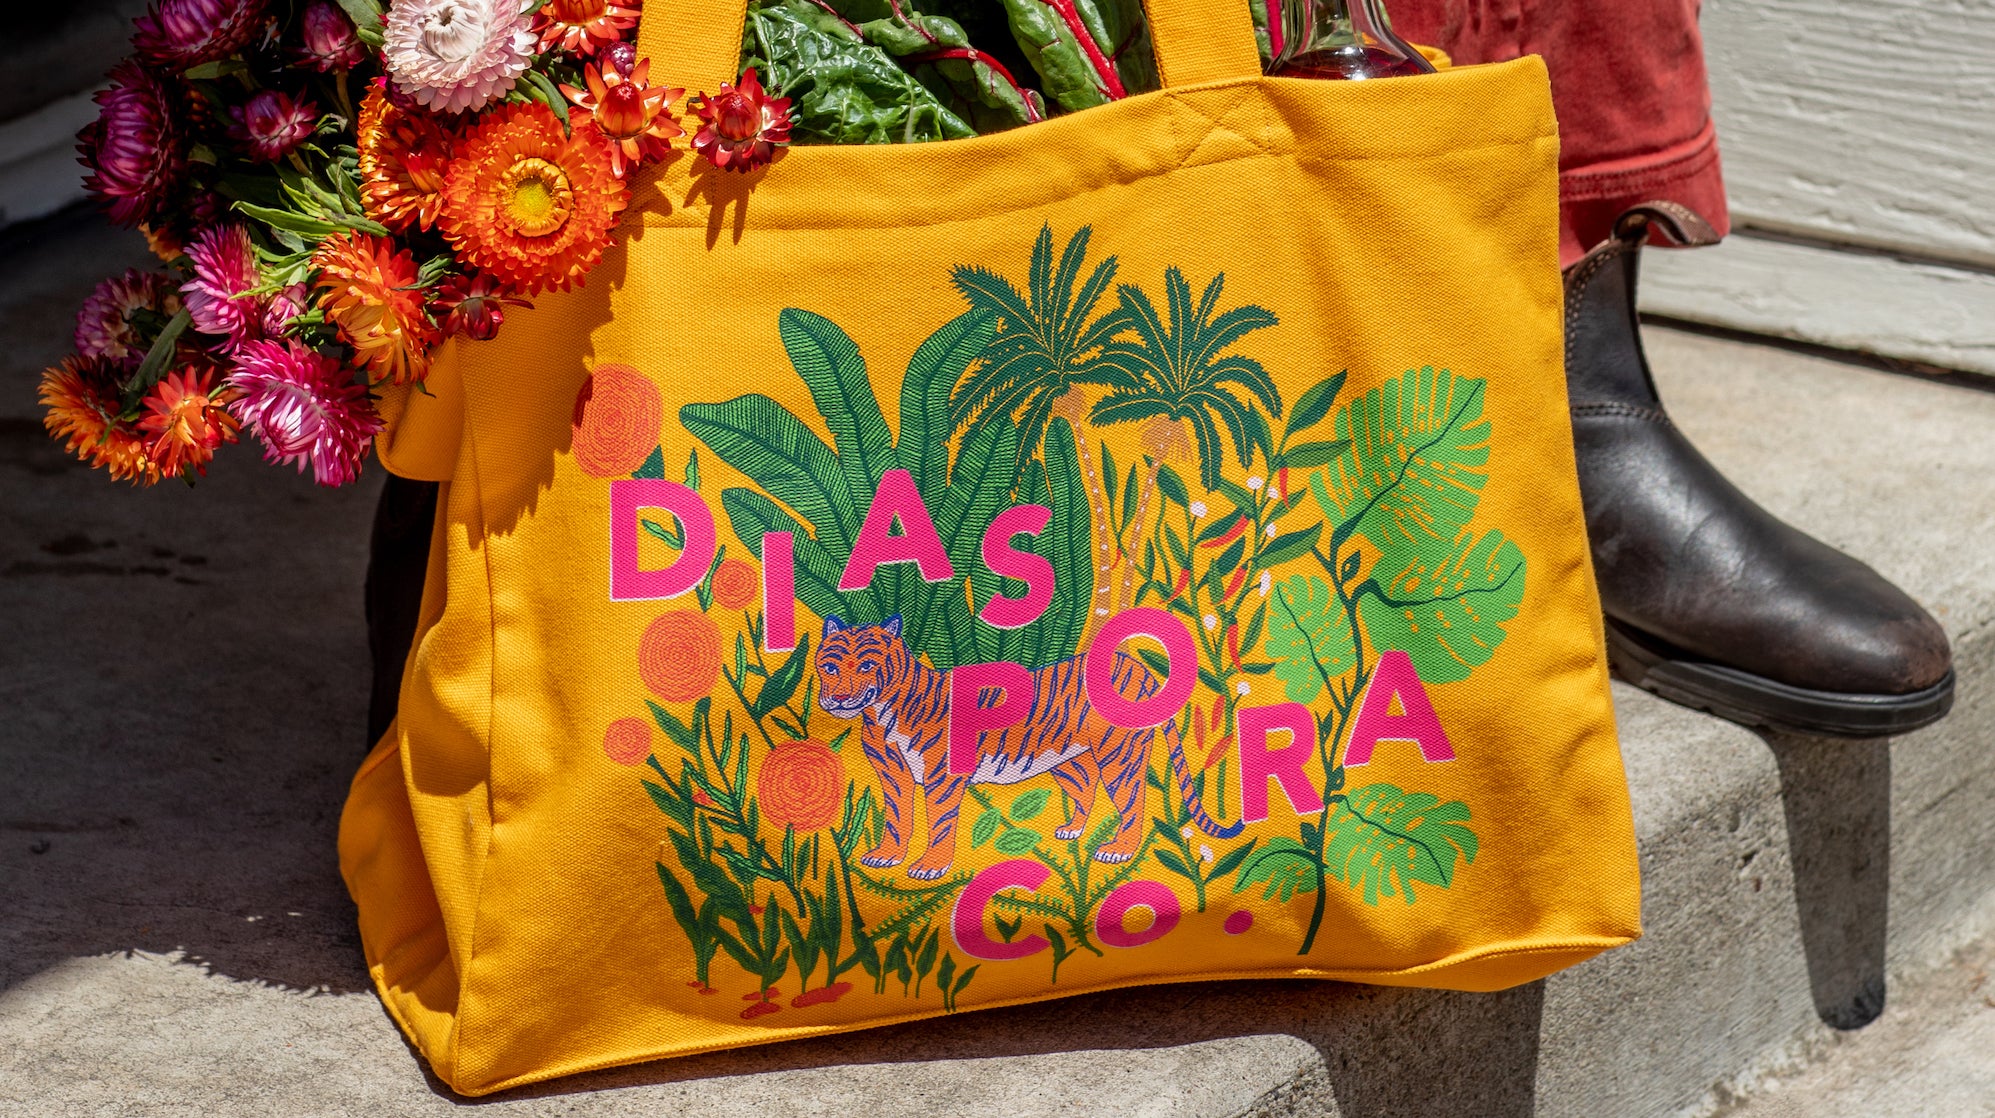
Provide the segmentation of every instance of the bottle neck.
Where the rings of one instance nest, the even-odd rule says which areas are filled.
[[[1336,76],[1358,77],[1434,72],[1427,60],[1393,31],[1381,0],[1264,0],[1268,4],[1272,73],[1318,71],[1330,66],[1351,72]]]

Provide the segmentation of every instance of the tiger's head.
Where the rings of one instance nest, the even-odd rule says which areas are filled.
[[[853,719],[892,690],[894,673],[906,655],[901,636],[901,618],[897,614],[876,625],[847,625],[835,617],[827,617],[816,660],[820,684],[820,703],[831,715]]]

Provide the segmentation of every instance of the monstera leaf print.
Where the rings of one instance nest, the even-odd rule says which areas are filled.
[[[1333,528],[1330,542],[1339,547],[1358,532],[1384,551],[1436,541],[1451,542],[1473,516],[1487,476],[1490,425],[1483,415],[1484,382],[1428,367],[1406,372],[1349,403],[1336,419],[1337,439],[1350,441],[1350,447],[1324,470],[1312,476],[1312,490]]]
[[[1444,803],[1431,794],[1407,791],[1383,782],[1358,788],[1334,807],[1325,832],[1324,867],[1328,875],[1360,891],[1367,904],[1377,904],[1380,896],[1400,895],[1409,906],[1415,902],[1414,883],[1419,882],[1446,888],[1451,884],[1459,860],[1474,861],[1478,847],[1477,837],[1467,825],[1472,814],[1466,804],[1456,801]]]
[[[1386,583],[1366,582],[1359,599],[1359,612],[1371,640],[1379,647],[1406,651],[1424,682],[1451,682],[1466,679],[1474,668],[1488,661],[1504,638],[1504,625],[1516,616],[1525,590],[1525,560],[1519,548],[1496,530],[1479,537],[1465,530],[1450,548],[1414,548],[1403,569]]]
[[[1330,680],[1340,677],[1356,664],[1356,651],[1349,616],[1326,582],[1314,576],[1295,575],[1272,587],[1265,651],[1274,662],[1274,674],[1283,681],[1288,699],[1306,704],[1314,701]]]
[[[1332,527],[1329,539],[1372,648],[1406,650],[1424,682],[1460,681],[1491,657],[1519,609],[1525,587],[1525,561],[1521,551],[1498,531],[1478,536],[1468,529],[1487,479],[1490,425],[1483,413],[1484,382],[1428,367],[1409,371],[1354,400],[1337,416],[1336,430],[1349,447],[1310,477],[1311,491]],[[1379,550],[1369,574],[1360,579],[1361,553],[1348,542],[1358,534]]]

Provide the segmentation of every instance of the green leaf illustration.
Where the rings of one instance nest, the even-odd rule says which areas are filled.
[[[1300,432],[1320,422],[1327,416],[1347,378],[1348,370],[1343,370],[1307,389],[1298,400],[1289,418],[1288,430],[1292,433]]]
[[[971,834],[972,849],[977,849],[990,840],[1001,822],[1001,815],[993,810],[982,813],[973,826]]]
[[[1356,648],[1348,616],[1323,579],[1297,574],[1274,585],[1269,609],[1265,653],[1275,661],[1275,675],[1283,681],[1289,700],[1311,703],[1328,683],[1356,665]]]
[[[769,396],[747,395],[719,404],[689,404],[681,409],[680,418],[687,431],[814,528],[816,540],[834,555],[848,555],[862,514],[846,487],[831,482],[844,476],[837,456],[802,421]],[[759,533],[752,538],[740,532],[744,543],[759,547]]]
[[[1000,835],[994,845],[999,852],[1015,856],[1031,852],[1041,839],[1040,835],[1033,831],[1021,829],[1011,829]]]
[[[1377,904],[1381,896],[1400,895],[1408,905],[1415,903],[1414,882],[1450,887],[1459,861],[1474,862],[1478,848],[1477,835],[1468,827],[1471,811],[1462,801],[1442,802],[1431,794],[1405,791],[1390,784],[1372,784],[1353,790],[1332,812],[1326,834],[1325,872],[1363,893],[1366,904]]]
[[[947,482],[949,438],[954,429],[950,400],[956,383],[989,346],[996,330],[996,315],[979,308],[965,313],[945,324],[921,344],[910,361],[901,389],[900,430],[897,452],[900,466],[909,470],[919,491],[926,496],[936,493]]]
[[[1285,467],[1302,468],[1312,468],[1330,464],[1349,450],[1351,444],[1348,440],[1303,443],[1290,448],[1283,454],[1280,464]]]
[[[809,636],[805,633],[800,645],[779,668],[773,672],[757,694],[751,708],[751,713],[760,719],[789,701],[802,679],[805,667],[810,663],[809,649],[810,645]]]
[[[662,447],[654,447],[651,453],[638,468],[632,473],[630,477],[641,479],[662,479],[665,475]]]
[[[1255,569],[1260,570],[1270,569],[1307,554],[1315,545],[1321,533],[1323,525],[1318,523],[1307,528],[1283,534],[1275,538],[1256,558]]]
[[[875,395],[857,344],[837,325],[823,316],[789,307],[778,315],[779,333],[794,368],[809,389],[820,416],[832,434],[834,451],[844,476],[847,492],[857,501],[868,502],[883,473],[898,466],[892,438]]]
[[[1020,795],[1014,802],[1010,810],[1010,817],[1015,822],[1022,823],[1030,821],[1042,813],[1051,795],[1051,790],[1046,788],[1034,788]]]
[[[1263,886],[1263,899],[1287,902],[1298,893],[1314,892],[1317,884],[1315,863],[1310,851],[1300,843],[1284,836],[1272,837],[1251,859],[1245,862],[1232,890],[1237,895],[1256,886]]]
[[[1466,679],[1474,668],[1488,661],[1505,638],[1505,624],[1515,618],[1525,591],[1526,561],[1520,550],[1499,531],[1490,531],[1479,538],[1465,530],[1450,548],[1415,548],[1404,568],[1381,588],[1375,576],[1359,588],[1359,614],[1375,647],[1407,651],[1422,680],[1432,684]]]
[[[1311,490],[1334,528],[1330,543],[1335,551],[1355,532],[1362,534],[1390,556],[1398,549],[1435,541],[1452,541],[1472,517],[1487,477],[1490,425],[1483,415],[1484,382],[1424,366],[1387,382],[1347,405],[1336,417],[1336,436],[1351,445],[1324,469],[1310,474]]]

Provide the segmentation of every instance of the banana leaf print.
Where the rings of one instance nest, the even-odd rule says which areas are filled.
[[[957,428],[953,391],[964,375],[981,366],[997,332],[996,315],[976,308],[943,325],[917,349],[901,382],[899,438],[889,429],[859,347],[844,330],[824,316],[793,308],[780,313],[778,327],[787,355],[831,438],[829,447],[804,421],[768,395],[752,394],[719,404],[690,404],[681,409],[681,423],[719,457],[756,484],[725,489],[720,501],[737,536],[758,560],[764,532],[790,532],[794,543],[797,597],[816,616],[869,625],[899,614],[911,649],[940,670],[979,660],[1011,659],[1033,668],[1076,654],[1094,587],[1087,545],[1088,504],[1075,438],[1064,421],[1055,421],[1041,437],[1043,456],[1021,449],[1021,429],[1010,417],[995,413],[970,426],[952,460],[951,443]],[[1001,589],[1003,580],[981,562],[981,534],[999,512],[1018,501],[1011,472],[988,464],[1030,458],[1038,499],[1055,511],[1050,528],[1028,544],[1055,564],[1055,600],[1044,616],[1019,630],[1000,630],[979,621],[973,613]],[[839,577],[881,478],[892,469],[907,469],[931,514],[958,579],[931,584],[905,564],[882,565],[864,590],[839,590]]]

